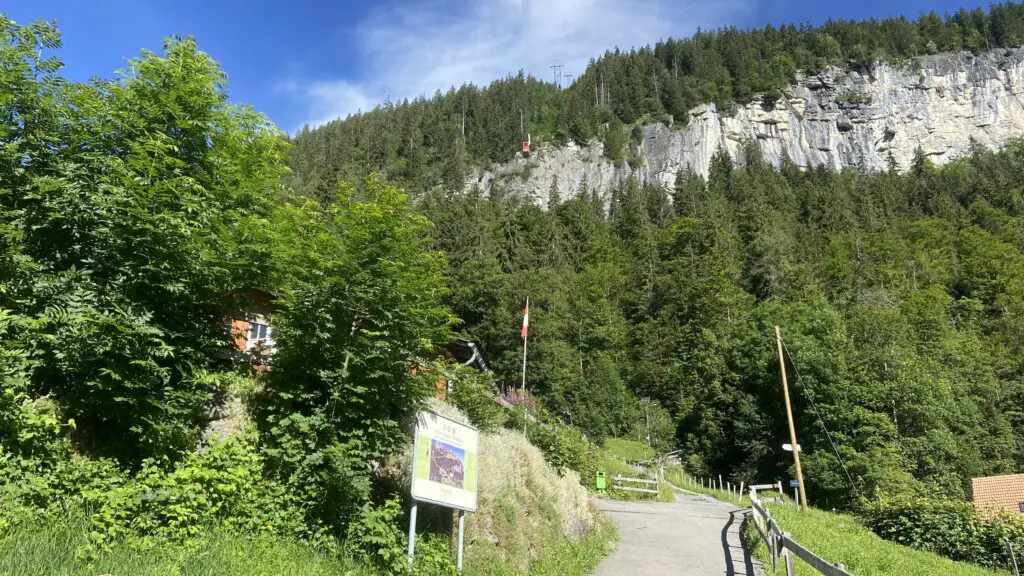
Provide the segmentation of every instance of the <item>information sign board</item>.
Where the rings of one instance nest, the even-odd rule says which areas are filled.
[[[417,424],[415,433],[412,487],[411,491],[413,499],[471,512],[477,508],[479,434],[476,428],[428,411],[422,411],[417,414]]]

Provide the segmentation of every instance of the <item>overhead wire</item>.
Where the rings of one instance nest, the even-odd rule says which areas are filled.
[[[834,442],[831,434],[814,401],[813,396],[810,390],[802,385],[802,379],[795,357],[789,350],[785,340],[780,333],[780,337],[785,354],[789,358],[794,371],[795,381],[801,383],[801,389],[804,391],[812,409],[825,432],[828,440],[849,482],[850,486],[856,495],[858,491],[854,481],[846,466],[843,458],[840,454]]]

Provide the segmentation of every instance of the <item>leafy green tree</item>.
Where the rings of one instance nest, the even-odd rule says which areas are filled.
[[[34,37],[42,47],[60,45],[53,30],[39,24],[27,29],[5,22],[26,76],[34,69],[48,75],[33,89],[26,83],[12,106],[5,132],[14,139],[8,150],[41,145],[51,150],[21,169],[1,197],[6,261],[16,267],[2,294],[3,305],[36,320],[21,338],[38,362],[31,375],[33,393],[52,395],[66,417],[76,421],[76,439],[82,449],[132,462],[147,456],[171,456],[195,444],[205,408],[221,387],[215,366],[226,339],[220,325],[231,311],[230,293],[246,288],[261,264],[248,259],[260,251],[247,246],[244,229],[273,202],[284,167],[286,147],[269,121],[247,109],[227,105],[220,68],[189,39],[168,41],[165,56],[147,53],[133,62],[123,81],[71,86],[53,76],[58,64],[52,59],[34,62],[18,43]],[[47,123],[35,124],[31,117],[54,118],[46,135],[28,135],[24,130],[47,130]]]
[[[276,318],[278,351],[266,385],[257,399],[258,415],[271,471],[303,497],[310,520],[342,527],[370,496],[369,459],[378,459],[398,449],[406,438],[402,431],[423,399],[433,390],[433,382],[421,370],[447,340],[454,319],[441,303],[446,291],[443,280],[444,258],[428,249],[426,218],[411,212],[406,195],[374,176],[360,190],[343,185],[326,212],[314,203],[297,200],[278,205],[265,239],[272,252],[271,277],[278,290]]]

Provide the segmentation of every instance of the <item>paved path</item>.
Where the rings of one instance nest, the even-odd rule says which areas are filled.
[[[600,563],[593,576],[762,576],[764,572],[757,560],[749,556],[742,546],[740,531],[744,510],[705,496],[686,494],[678,494],[674,503],[630,502],[598,500],[598,507],[615,525],[619,538],[614,551]]]

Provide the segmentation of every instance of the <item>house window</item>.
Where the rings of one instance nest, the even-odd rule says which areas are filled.
[[[1024,502],[1020,502],[1019,505],[1019,510],[1023,515],[1024,513]]]
[[[246,350],[251,351],[255,349],[269,352],[273,352],[275,345],[276,330],[263,321],[250,322]]]

